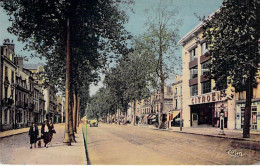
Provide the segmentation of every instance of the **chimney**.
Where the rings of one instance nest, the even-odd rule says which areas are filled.
[[[23,68],[23,57],[15,57],[14,60],[15,60],[15,64],[21,69]]]

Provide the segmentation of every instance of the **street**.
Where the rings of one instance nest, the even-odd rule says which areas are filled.
[[[198,164],[202,165],[245,164],[254,164],[259,162],[260,152],[246,149],[236,149],[230,146],[231,142],[235,140],[223,138],[219,138],[196,135],[171,132],[152,129],[145,126],[137,126],[109,124],[99,124],[99,127],[91,127],[87,126],[87,148],[91,164],[105,165],[109,164],[112,165],[116,164],[125,165],[129,164],[138,165],[164,165],[168,164],[171,165],[182,164],[189,165]]]
[[[63,144],[64,136],[64,124],[55,124],[55,129],[57,133],[54,136],[52,143],[48,148],[43,148],[44,144],[42,139],[42,148],[30,149],[30,140],[28,134],[29,133],[25,133],[3,138],[0,139],[0,163],[2,164],[35,165],[65,165],[69,164],[73,165],[84,164],[85,157],[85,153],[84,144],[79,144],[73,143],[72,146],[67,146]],[[79,136],[77,136],[76,139],[79,143],[80,139]],[[40,133],[40,127],[39,130]]]

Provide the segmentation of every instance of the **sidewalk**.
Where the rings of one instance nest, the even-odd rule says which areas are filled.
[[[43,148],[37,148],[29,149],[29,144],[16,146],[11,148],[9,152],[9,156],[5,158],[6,160],[4,164],[9,164],[30,165],[87,165],[86,157],[84,141],[82,131],[82,126],[80,125],[76,134],[75,132],[76,143],[72,143],[72,146],[68,146],[63,144],[64,136],[64,124],[55,124],[55,129],[58,134],[55,134],[51,145],[47,148],[41,147]],[[10,137],[12,133],[14,134],[23,133],[28,131],[28,129],[21,129],[17,130],[13,130],[13,132],[9,131],[8,133],[3,132],[1,136],[5,136],[5,137],[9,134]],[[23,134],[15,136],[23,139]],[[2,140],[7,142],[7,138]],[[42,143],[43,146],[43,140]]]
[[[246,141],[256,142],[260,143],[260,132],[254,131],[250,131],[250,138],[243,138],[242,133],[244,132],[241,130],[232,130],[224,129],[224,131],[225,135],[219,135],[220,128],[208,127],[209,126],[194,127],[183,127],[181,132],[180,130],[180,127],[171,127],[168,129],[159,129],[152,125],[137,125],[140,127],[146,127],[157,130],[169,131],[174,132],[191,134],[208,136],[213,137],[227,138],[230,139]]]
[[[8,137],[11,136],[23,133],[29,132],[29,127],[26,128],[16,129],[4,131],[0,132],[0,138]],[[38,129],[42,128],[40,127],[42,126],[38,126]]]

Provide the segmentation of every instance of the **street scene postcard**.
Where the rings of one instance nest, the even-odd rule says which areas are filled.
[[[0,165],[260,165],[260,0],[0,0]]]

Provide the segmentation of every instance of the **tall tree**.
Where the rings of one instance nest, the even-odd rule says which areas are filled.
[[[65,57],[65,49],[67,46],[67,40],[69,36],[72,42],[67,50],[67,53],[69,49],[73,56],[70,57],[71,73],[76,73],[68,82],[72,85],[69,90],[77,89],[86,77],[88,81],[93,81],[93,75],[88,75],[102,66],[105,59],[107,59],[107,54],[113,52],[116,56],[124,49],[128,35],[123,26],[127,19],[125,12],[119,8],[122,3],[129,4],[131,1],[120,0],[116,1],[105,0],[101,1],[69,0],[45,0],[41,1],[13,0],[14,1],[1,0],[1,5],[10,17],[10,21],[12,22],[12,26],[8,28],[8,31],[18,36],[18,40],[27,43],[24,49],[35,50],[40,56],[44,56],[47,60],[47,64],[50,72],[47,74],[50,76],[56,76],[49,79],[62,87],[63,87],[65,78],[64,65],[68,62]],[[68,29],[70,30],[70,36],[67,35]],[[67,23],[69,19],[69,28],[67,28]],[[69,101],[67,97],[66,102],[68,106]],[[71,84],[74,80],[77,84]],[[67,76],[69,71],[67,66]]]
[[[175,19],[178,12],[177,8],[173,8],[168,6],[161,0],[160,0],[158,5],[155,11],[155,16],[148,18],[146,23],[147,31],[143,36],[145,43],[147,49],[146,50],[155,55],[156,55],[157,59],[154,63],[155,66],[157,66],[156,71],[159,78],[160,86],[160,102],[159,123],[159,127],[164,128],[167,126],[163,123],[164,101],[164,92],[165,80],[172,74],[176,73],[177,66],[180,66],[180,57],[176,56],[175,52],[177,48],[177,42],[179,38],[178,34],[179,30],[178,28],[181,24],[181,20]]]
[[[225,90],[228,84],[235,88],[236,92],[246,91],[246,96],[245,115],[243,131],[243,137],[246,138],[250,137],[250,126],[251,106],[253,94],[253,89],[257,83],[256,81],[257,71],[259,68],[260,59],[258,42],[259,44],[259,29],[257,30],[257,12],[257,1],[253,0],[224,0],[224,1],[220,9],[209,19],[205,20],[205,27],[204,36],[209,46],[209,50],[211,58],[211,65],[209,65],[210,77],[216,81],[216,90]]]

